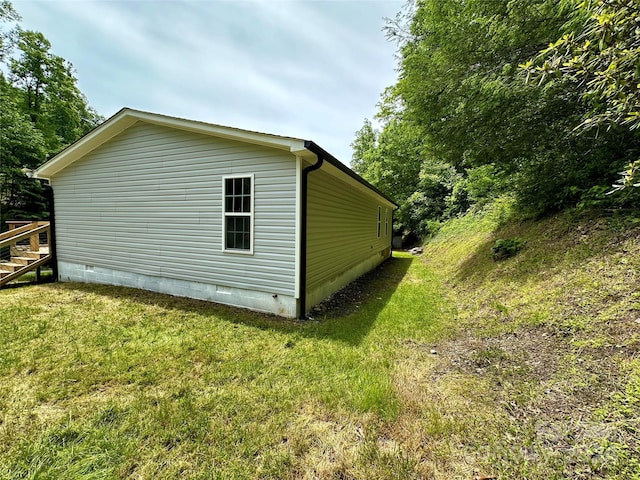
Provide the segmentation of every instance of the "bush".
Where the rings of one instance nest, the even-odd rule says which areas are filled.
[[[518,238],[513,238],[511,239],[498,239],[495,243],[491,250],[491,254],[494,261],[503,260],[515,256],[524,246],[526,242]]]

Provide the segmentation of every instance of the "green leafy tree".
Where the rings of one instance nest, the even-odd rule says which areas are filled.
[[[23,92],[24,102],[23,109],[29,113],[32,122],[37,125],[39,123],[45,99],[45,88],[49,79],[49,69],[50,59],[48,53],[51,47],[50,43],[40,32],[18,30],[18,39],[16,48],[21,54],[18,59],[12,58],[10,62],[10,73],[9,78],[18,89]]]
[[[544,192],[538,192],[542,165],[555,156],[567,151],[565,136],[571,118],[580,118],[580,107],[570,93],[557,96],[554,90],[524,84],[516,66],[538,51],[558,34],[567,17],[554,0],[499,0],[488,2],[481,0],[421,0],[412,5],[388,25],[388,36],[398,41],[400,53],[399,81],[384,93],[379,115],[383,120],[376,153],[368,159],[370,166],[363,169],[378,186],[390,192],[399,188],[383,178],[414,179],[402,182],[409,191],[399,201],[411,198],[411,207],[402,207],[399,212],[411,211],[412,225],[424,225],[426,221],[462,212],[509,188],[516,189],[522,203],[543,210],[558,208],[567,201],[570,181],[560,168],[557,175],[547,177]],[[415,132],[413,148],[417,155],[402,154],[402,160],[389,161],[397,150],[391,140],[381,141],[383,137],[407,136],[408,132]],[[570,163],[579,163],[579,152],[571,146]],[[487,181],[487,167],[495,179],[489,189]],[[530,195],[539,196],[544,193],[543,201],[533,202]],[[517,176],[518,181],[509,182],[504,179]],[[434,175],[442,175],[436,183]],[[416,221],[416,215],[425,219]],[[391,146],[385,151],[384,144]]]
[[[15,30],[9,29],[8,31],[0,30],[0,62],[4,61],[5,56],[12,47],[14,39]],[[0,0],[0,24],[19,20],[20,18],[10,2],[7,0]],[[0,76],[3,74],[0,70]]]
[[[380,131],[375,133],[375,147],[362,148],[355,165],[364,176],[395,198],[401,205],[398,216],[416,232],[425,232],[430,223],[484,204],[497,196],[507,193],[515,198],[520,209],[533,216],[573,206],[594,206],[616,203],[603,195],[640,143],[628,124],[621,122],[604,129],[586,129],[577,133],[574,128],[586,119],[606,118],[602,109],[609,93],[619,100],[626,98],[627,108],[614,110],[619,118],[622,110],[627,123],[637,109],[632,108],[631,70],[621,83],[597,84],[568,75],[549,75],[549,66],[530,64],[553,81],[525,81],[521,67],[551,44],[569,32],[582,32],[590,17],[575,12],[576,0],[418,0],[409,4],[387,27],[387,35],[399,43],[399,77],[397,83],[386,90],[379,106]],[[620,64],[629,67],[638,57],[631,42],[619,51]],[[589,4],[624,3],[633,8],[629,0],[596,0]],[[362,145],[372,145],[370,130],[367,126]],[[611,34],[597,45],[607,45],[615,36]],[[604,64],[593,65],[594,72],[603,72]],[[626,171],[634,173],[640,166],[632,163]],[[574,63],[573,67],[585,69],[586,59],[582,64]],[[587,92],[590,102],[583,101]],[[592,116],[597,109],[600,117]]]
[[[353,170],[361,175],[368,176],[367,173],[375,159],[373,157],[376,150],[378,132],[374,129],[370,120],[365,118],[362,128],[356,132],[354,141],[351,143],[352,151],[352,155],[351,166]]]
[[[559,82],[569,83],[579,92],[587,108],[577,128],[583,131],[604,128],[609,129],[617,127],[627,128],[635,138],[627,141],[627,145],[636,144],[640,121],[640,4],[634,0],[605,0],[577,1],[567,2],[573,6],[572,23],[568,31],[558,40],[552,43],[535,57],[521,65],[528,77],[536,80],[540,83],[553,84]],[[637,148],[629,148],[626,157],[633,155],[614,188],[619,191],[629,186],[640,187],[640,161]]]
[[[23,108],[30,116],[32,122],[44,134],[49,154],[53,154],[86,133],[98,123],[100,118],[88,105],[86,99],[78,88],[72,65],[62,58],[51,53],[51,45],[41,32],[18,30],[16,47],[20,56],[11,59],[9,77],[14,85],[20,90],[23,101]]]
[[[399,204],[405,203],[414,193],[418,189],[420,182],[420,174],[423,164],[424,157],[422,153],[422,139],[420,131],[416,126],[404,123],[400,118],[387,119],[381,133],[374,130],[370,121],[365,120],[363,127],[356,134],[356,138],[352,144],[353,150],[352,166],[354,170],[374,185],[387,193]],[[400,211],[395,215],[396,223],[395,230],[405,230],[415,223],[411,221],[409,211],[405,209]]]
[[[0,24],[10,24],[0,29],[0,122],[2,129],[0,133],[0,219],[5,220],[11,218],[42,218],[49,214],[42,185],[25,174],[26,170],[32,169],[95,127],[102,118],[88,104],[87,100],[78,88],[72,64],[51,52],[51,44],[42,33],[23,29],[12,23],[21,20],[10,3],[4,0],[0,4]]]
[[[401,44],[402,57],[399,81],[395,87],[395,93],[406,107],[405,116],[422,126],[425,136],[425,144],[433,157],[460,168],[469,168],[485,164],[494,164],[499,169],[513,171],[530,155],[533,146],[542,142],[551,148],[555,148],[556,122],[579,113],[570,95],[562,96],[523,84],[518,74],[517,65],[532,55],[554,38],[565,21],[554,0],[501,1],[467,0],[425,0],[418,3],[410,27],[411,36]]]
[[[0,136],[0,216],[2,221],[14,218],[42,218],[42,213],[47,211],[46,204],[41,184],[27,177],[24,173],[23,168],[36,168],[45,157],[45,143],[42,135],[33,124],[28,115],[22,111],[16,100],[16,89],[2,79],[0,79]]]

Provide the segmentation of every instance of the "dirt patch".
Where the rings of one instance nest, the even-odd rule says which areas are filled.
[[[356,280],[332,295],[311,309],[307,316],[308,319],[314,319],[320,316],[328,316],[333,318],[346,316],[356,311],[371,295],[368,291],[368,284],[372,281],[371,273]]]
[[[436,372],[446,372],[453,369],[462,372],[483,375],[514,370],[525,370],[529,376],[539,382],[547,380],[557,368],[557,361],[558,341],[544,329],[533,329],[503,334],[497,337],[479,338],[469,335],[448,342],[438,347],[437,351],[442,361]]]
[[[553,462],[563,466],[564,479],[607,478],[607,469],[613,454],[611,448],[622,445],[638,448],[636,429],[624,428],[638,419],[625,419],[623,424],[602,414],[622,386],[619,369],[620,357],[634,358],[636,350],[629,347],[629,326],[636,323],[622,320],[620,324],[609,330],[618,332],[618,346],[594,348],[576,348],[567,336],[542,327],[523,329],[493,337],[481,338],[473,336],[472,330],[467,330],[463,336],[436,346],[438,362],[432,373],[432,379],[436,382],[446,375],[462,374],[480,377],[489,382],[492,399],[511,429],[510,434],[528,438],[524,443],[528,447],[517,452],[525,462]],[[498,446],[506,451],[513,447],[506,436],[503,444],[498,440]]]
[[[385,279],[388,275],[390,263],[394,261],[394,258],[390,258],[371,271],[358,278],[312,308],[307,316],[308,319],[315,319],[322,316],[327,316],[333,318],[343,317],[355,312],[362,304],[367,302],[378,294],[381,286],[381,280]]]

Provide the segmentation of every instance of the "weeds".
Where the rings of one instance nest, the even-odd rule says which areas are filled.
[[[514,256],[525,246],[525,242],[521,239],[517,238],[512,238],[508,239],[500,239],[496,240],[491,250],[491,255],[493,260],[496,261],[504,260],[510,258]]]
[[[437,237],[424,250],[430,266],[444,275],[457,298],[459,328],[454,340],[440,347],[443,352],[440,368],[444,377],[463,374],[463,383],[480,376],[489,384],[496,407],[482,416],[482,429],[471,430],[470,434],[484,437],[486,442],[475,451],[486,451],[486,468],[503,478],[639,478],[640,468],[631,458],[640,458],[640,410],[634,399],[635,390],[632,364],[638,350],[637,266],[640,261],[640,230],[631,228],[621,218],[575,215],[571,212],[539,221],[498,221],[493,212],[453,221],[464,225],[466,232],[453,225],[441,231],[457,232],[442,240]],[[489,253],[497,238],[518,238],[528,247],[506,262],[492,262]]]

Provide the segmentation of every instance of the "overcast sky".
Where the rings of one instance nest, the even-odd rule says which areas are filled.
[[[22,17],[22,28],[41,31],[51,42],[53,52],[71,62],[76,69],[80,88],[94,108],[107,118],[125,106],[138,109],[241,128],[313,140],[346,164],[351,160],[351,143],[364,118],[372,118],[382,90],[396,81],[395,45],[386,40],[383,33],[384,17],[393,17],[402,7],[405,0],[298,0],[102,1],[14,0],[13,5]]]

